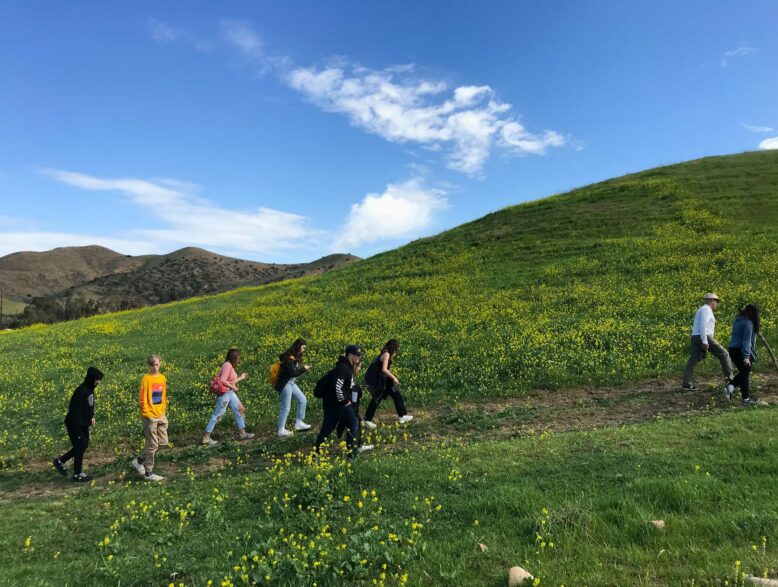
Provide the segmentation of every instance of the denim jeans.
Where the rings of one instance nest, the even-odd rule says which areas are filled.
[[[291,400],[293,396],[297,401],[296,420],[300,422],[304,421],[307,403],[307,399],[296,384],[296,379],[292,378],[287,383],[279,395],[280,408],[277,426],[279,431],[285,428],[287,419],[291,408]]]
[[[236,393],[229,388],[223,395],[217,397],[215,408],[206,428],[206,433],[211,433],[214,429],[216,424],[222,417],[225,413],[228,406],[232,409],[235,418],[235,422],[239,431],[245,428],[245,421],[239,410],[240,401]]]

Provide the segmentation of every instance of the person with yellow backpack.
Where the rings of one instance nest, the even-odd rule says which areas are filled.
[[[306,339],[298,338],[290,347],[279,356],[279,361],[272,365],[268,374],[268,380],[279,394],[279,402],[280,406],[277,424],[278,436],[282,438],[292,436],[292,431],[286,429],[286,423],[291,407],[291,401],[293,396],[297,401],[296,419],[294,428],[297,432],[307,430],[312,427],[304,421],[307,403],[307,399],[296,383],[296,379],[310,370],[310,366],[303,364],[303,355],[307,346]]]

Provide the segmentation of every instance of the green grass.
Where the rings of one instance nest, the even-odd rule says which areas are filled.
[[[631,407],[645,418],[652,410],[636,396],[635,381],[677,379],[685,361],[692,316],[704,291],[715,290],[723,297],[716,337],[726,344],[737,305],[754,301],[764,308],[764,332],[774,344],[778,273],[778,152],[762,152],[699,160],[615,179],[537,202],[508,208],[450,231],[323,275],[152,308],[0,334],[0,487],[6,531],[0,541],[0,582],[11,584],[187,584],[262,582],[269,573],[274,584],[298,584],[319,557],[318,585],[372,583],[387,565],[385,583],[437,584],[500,585],[510,565],[524,565],[549,585],[712,584],[731,576],[736,559],[751,573],[776,572],[776,410],[737,412],[590,431],[539,435],[549,422],[543,398],[582,397],[580,387],[625,386],[587,404],[585,415],[607,410],[629,421]],[[272,430],[278,396],[264,382],[264,372],[281,350],[300,334],[308,339],[313,372],[300,382],[307,392],[347,343],[360,342],[374,354],[388,337],[398,337],[403,347],[395,365],[411,410],[436,416],[413,429],[417,439],[383,431],[382,449],[349,472],[342,463],[305,466],[295,461],[271,468],[279,454],[309,447],[313,439],[299,435],[286,445],[276,440],[244,446],[228,442],[208,454],[194,444],[213,407],[206,387],[230,345],[240,347],[251,378],[240,386],[250,429]],[[177,448],[160,456],[160,469],[169,477],[161,488],[129,483],[123,476],[128,456],[142,441],[136,390],[151,352],[160,353],[170,386],[170,435]],[[95,488],[54,487],[46,461],[64,448],[63,418],[70,394],[90,363],[107,373],[98,391],[91,466],[102,478]],[[324,544],[327,552],[284,544],[281,529]],[[361,515],[355,508],[362,489],[379,493]],[[717,368],[710,360],[698,370],[710,382]],[[309,420],[319,422],[320,406],[311,397]],[[342,551],[334,538],[341,527],[349,527]],[[656,531],[648,522],[661,517],[668,523],[664,532]],[[452,436],[446,445],[437,445],[435,433]],[[229,434],[226,422],[216,430],[220,439]]]
[[[776,446],[778,439],[778,410],[772,408],[563,434],[543,434],[515,441],[427,444],[387,438],[379,453],[359,461],[350,472],[341,461],[331,469],[296,462],[265,471],[259,458],[239,446],[224,448],[225,468],[202,476],[180,477],[158,487],[126,480],[105,487],[87,487],[50,497],[8,499],[3,507],[4,531],[0,538],[0,583],[10,585],[165,585],[171,581],[193,586],[226,580],[240,586],[242,574],[260,579],[269,571],[272,584],[311,585],[314,570],[283,563],[290,557],[323,561],[317,576],[318,585],[357,584],[379,578],[388,557],[386,584],[396,584],[404,574],[412,585],[503,585],[510,565],[523,565],[546,585],[715,585],[732,575],[736,560],[744,572],[760,575],[778,570],[778,496]],[[278,564],[271,572],[252,562],[252,552],[260,560],[272,548]],[[279,529],[304,536],[296,549],[279,539]],[[423,525],[411,546],[406,543],[412,518]],[[315,538],[317,546],[309,549],[309,540],[327,525],[334,538]],[[326,563],[346,570],[345,578],[326,570]],[[347,544],[346,557],[333,553],[333,545]],[[404,544],[399,548],[386,537],[395,532]],[[662,519],[666,529],[656,530],[649,522]],[[368,562],[350,565],[352,554]],[[176,509],[188,511],[183,525]],[[375,489],[378,502],[369,502]]]
[[[517,396],[536,388],[563,388],[580,384],[619,384],[647,377],[678,376],[685,361],[692,318],[704,291],[715,290],[725,299],[719,310],[718,338],[725,343],[738,305],[754,301],[763,307],[765,332],[774,344],[778,271],[778,155],[771,151],[699,160],[627,176],[543,200],[506,209],[450,231],[321,276],[47,327],[34,327],[0,336],[0,431],[23,426],[31,431],[19,439],[0,432],[1,452],[52,450],[62,437],[61,422],[70,394],[89,364],[97,364],[107,375],[98,395],[99,428],[94,442],[115,444],[140,434],[134,396],[149,353],[161,353],[171,389],[171,424],[174,435],[202,428],[213,400],[205,389],[229,346],[242,348],[245,368],[254,376],[240,388],[253,425],[269,423],[275,410],[275,394],[264,382],[264,373],[277,354],[300,334],[308,339],[313,372],[301,382],[305,391],[333,362],[346,343],[359,342],[375,353],[387,338],[398,337],[403,347],[396,366],[411,405],[432,405],[464,399]],[[713,373],[710,361],[701,372]]]

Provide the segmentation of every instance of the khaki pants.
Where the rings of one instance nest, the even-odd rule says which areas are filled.
[[[695,366],[706,357],[707,353],[703,348],[700,336],[695,335],[691,337],[691,348],[690,357],[684,370],[683,377],[683,385],[691,385],[693,382],[693,374]],[[719,360],[724,374],[729,380],[735,375],[734,374],[729,355],[727,350],[714,339],[708,336],[709,350]]]
[[[168,424],[168,420],[164,414],[158,418],[143,418],[143,422],[144,434],[146,442],[144,450],[142,454],[143,465],[147,474],[153,472],[155,455],[159,447],[168,445],[168,436],[167,432]]]

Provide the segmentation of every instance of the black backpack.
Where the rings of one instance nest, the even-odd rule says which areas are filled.
[[[319,399],[323,399],[328,392],[332,386],[332,380],[336,369],[333,368],[320,378],[317,382],[314,389],[314,397]]]
[[[379,374],[381,367],[380,354],[370,364],[365,374],[365,381],[370,388],[377,388],[379,383]]]

